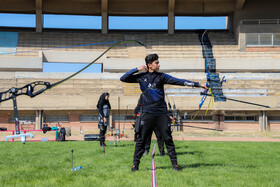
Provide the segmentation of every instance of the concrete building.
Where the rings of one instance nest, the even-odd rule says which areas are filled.
[[[53,62],[60,63],[90,63],[113,43],[104,43],[100,45],[87,45],[105,42],[128,40],[138,40],[144,43],[145,47],[132,43],[127,43],[117,46],[103,56],[96,62],[102,64],[102,73],[96,74],[81,74],[48,91],[37,97],[31,98],[24,96],[17,97],[20,120],[35,122],[23,127],[39,129],[44,123],[59,122],[66,126],[70,126],[77,130],[82,126],[87,128],[96,127],[97,123],[97,113],[95,107],[101,93],[108,91],[111,95],[110,100],[112,107],[111,126],[123,125],[132,121],[132,113],[140,94],[139,86],[135,84],[127,84],[119,81],[120,76],[130,69],[144,64],[144,58],[147,54],[156,53],[160,56],[161,70],[179,78],[198,81],[202,83],[206,82],[205,68],[199,36],[196,31],[189,31],[175,30],[175,16],[227,16],[227,30],[213,30],[208,32],[209,38],[213,46],[213,53],[216,60],[216,68],[221,77],[225,76],[227,81],[223,86],[223,91],[226,96],[246,101],[269,105],[270,109],[228,101],[211,103],[207,115],[205,115],[208,106],[209,98],[193,120],[194,113],[189,115],[183,122],[203,127],[227,130],[235,130],[262,131],[267,130],[276,131],[280,130],[280,96],[279,84],[280,76],[280,21],[278,8],[280,4],[277,0],[200,0],[196,1],[188,0],[156,0],[151,7],[149,1],[134,0],[134,4],[126,0],[92,0],[82,1],[78,0],[68,1],[37,0],[33,1],[23,0],[19,2],[9,1],[3,2],[0,8],[0,13],[15,13],[36,14],[36,29],[8,28],[2,28],[0,34],[11,43],[2,49],[4,54],[0,56],[0,92],[5,91],[12,87],[21,87],[31,82],[42,81],[53,83],[70,75],[66,73],[43,73],[43,63]],[[67,30],[43,29],[43,14],[99,15],[102,19],[102,30]],[[116,31],[108,29],[108,16],[168,16],[168,29],[164,31]],[[201,98],[199,89],[175,86],[166,86],[166,94],[169,101],[181,110],[181,115],[197,109]],[[12,100],[0,103],[0,125],[14,130]]]

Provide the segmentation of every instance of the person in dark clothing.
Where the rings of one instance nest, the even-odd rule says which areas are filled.
[[[138,138],[139,134],[137,127],[137,125],[140,115],[140,107],[143,105],[138,101],[137,105],[134,110],[134,115],[133,113],[134,117],[134,121],[135,120],[133,124],[132,125],[134,129],[135,134],[134,135],[134,141],[136,142]]]
[[[164,84],[178,85],[185,86],[201,87],[207,89],[206,85],[201,85],[200,83],[187,80],[183,79],[179,79],[171,76],[167,74],[159,72],[160,64],[159,66],[158,54],[151,54],[146,56],[145,60],[146,62],[146,66],[144,65],[133,69],[124,74],[120,79],[121,81],[129,83],[139,83],[142,92],[143,97],[142,98],[143,110],[140,117],[140,124],[139,137],[136,142],[134,156],[133,165],[131,171],[133,172],[139,169],[140,160],[144,152],[147,139],[155,127],[158,129],[165,143],[174,171],[179,171],[179,167],[177,163],[177,158],[175,148],[170,129],[168,126],[169,117],[165,100],[164,88]],[[137,73],[142,70],[146,70],[147,72]]]
[[[105,92],[107,93],[103,93],[100,97],[97,106],[98,111],[99,109],[99,121],[98,126],[100,130],[100,145],[101,147],[106,146],[105,141],[105,136],[107,128],[109,122],[109,118],[111,106],[109,100],[109,93]]]
[[[157,142],[159,150],[160,156],[164,156],[165,154],[164,145],[164,141],[161,136],[160,132],[155,125],[154,132],[155,133],[157,140]],[[168,113],[167,113],[169,117],[168,120],[168,127],[171,133],[172,133],[171,129],[171,125],[174,120],[174,118],[172,112],[168,111]],[[148,154],[150,150],[151,140],[152,135],[151,133],[150,138],[148,138],[146,143],[145,148],[144,155]]]
[[[164,142],[159,132],[156,127],[155,127],[153,131],[151,133],[147,141],[146,142],[145,148],[144,155],[147,155],[149,153],[151,141],[152,133],[155,132],[157,140],[158,146],[160,153],[161,157],[162,156],[165,154],[164,149]],[[135,121],[134,128],[135,130],[135,125],[140,118],[141,112],[141,105],[142,107],[141,101],[141,97],[140,97],[134,111]],[[135,143],[136,141],[139,136],[139,131],[138,133],[136,129],[135,131],[134,139]]]
[[[165,155],[164,146],[164,142],[160,133],[158,129],[155,127],[154,129],[148,137],[148,138],[145,145],[145,150],[143,154],[145,155],[149,154],[151,142],[151,140],[153,132],[155,133],[157,139],[158,149],[159,147],[160,156],[161,156]]]

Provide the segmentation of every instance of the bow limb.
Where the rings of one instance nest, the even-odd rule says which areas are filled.
[[[144,44],[136,40],[126,40],[118,42],[110,47],[106,50],[90,63],[86,66],[80,70],[66,78],[53,84],[52,84],[50,88],[54,87],[66,81],[80,73],[89,67],[93,64],[98,60],[110,50],[119,45],[123,43],[130,42],[134,42],[139,44],[140,45],[144,46]]]
[[[140,45],[144,46],[144,44],[136,40],[126,40],[118,42],[111,46],[95,59],[90,63],[80,70],[73,74],[69,76],[64,79],[52,84],[51,84],[48,82],[39,81],[33,82],[24,86],[20,88],[10,88],[9,90],[2,92],[0,92],[0,103],[8,100],[12,99],[13,96],[26,95],[31,96],[29,97],[34,97],[46,91],[47,90],[52,88],[70,79],[83,71],[89,67],[102,57],[105,54],[110,50],[119,45],[123,43],[130,42],[138,43]],[[35,87],[40,85],[40,86],[44,86],[45,87],[37,91],[35,91]]]

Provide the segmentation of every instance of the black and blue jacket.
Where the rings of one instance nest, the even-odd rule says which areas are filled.
[[[121,82],[134,83],[139,83],[141,91],[144,92],[141,94],[143,94],[141,99],[143,107],[143,112],[146,113],[168,113],[167,106],[165,100],[164,88],[164,84],[178,85],[185,86],[189,86],[200,87],[199,83],[183,79],[179,79],[171,76],[167,74],[159,72],[153,72],[151,73],[147,71],[148,72],[140,73],[136,74],[139,70],[136,68],[129,71],[120,78]]]

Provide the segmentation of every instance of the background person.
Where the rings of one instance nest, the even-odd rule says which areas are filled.
[[[100,145],[101,147],[106,146],[105,141],[105,136],[107,128],[109,121],[110,112],[111,106],[109,100],[109,93],[105,92],[100,97],[97,106],[98,111],[99,109],[99,121],[98,126],[100,130]]]

